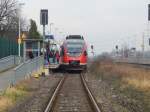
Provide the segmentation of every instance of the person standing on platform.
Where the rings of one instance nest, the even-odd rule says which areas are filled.
[[[59,64],[59,57],[60,59],[59,51],[56,51],[56,56],[57,64]]]

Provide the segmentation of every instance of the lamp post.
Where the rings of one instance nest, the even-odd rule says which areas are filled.
[[[62,31],[58,33],[60,33],[60,39],[64,38],[63,37],[63,32]]]
[[[20,15],[21,17],[20,13],[19,11],[19,22],[18,21],[19,26],[19,30],[18,41],[18,54],[19,58],[21,55],[20,51],[21,45],[21,19]],[[21,10],[21,6],[26,5],[23,3],[19,3],[19,10],[20,11]]]
[[[54,23],[50,23],[50,34],[52,34],[52,25],[54,25]]]
[[[57,39],[57,36],[58,28],[55,28],[55,36]]]

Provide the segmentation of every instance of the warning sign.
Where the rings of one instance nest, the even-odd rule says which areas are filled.
[[[18,44],[21,44],[21,38],[18,38]]]

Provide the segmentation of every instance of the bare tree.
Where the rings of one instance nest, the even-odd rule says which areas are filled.
[[[0,36],[8,36],[12,35],[11,37],[13,38],[17,36],[18,32],[18,28],[19,24],[18,26],[19,16],[20,11],[19,9],[19,5],[17,1],[18,0],[0,0]],[[21,24],[21,29],[25,29],[26,22],[24,18],[20,18]]]
[[[15,24],[18,22],[16,22],[18,13],[17,3],[18,4],[16,0],[0,0],[0,36],[4,36],[4,34],[10,30],[11,28],[12,30],[12,25],[14,29],[16,26]]]
[[[3,25],[7,24],[7,23],[11,17],[13,17],[16,13],[17,11],[15,10],[19,9],[17,7],[17,1],[15,0],[0,0],[0,24],[5,24]]]

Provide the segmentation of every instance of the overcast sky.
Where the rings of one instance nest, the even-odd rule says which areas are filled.
[[[142,37],[142,33],[147,27],[147,9],[149,2],[150,4],[149,0],[20,0],[20,1],[25,3],[25,6],[23,6],[23,16],[24,16],[28,19],[32,18],[33,19],[37,21],[38,27],[39,30],[42,31],[42,27],[39,25],[40,19],[40,9],[48,9],[49,11],[49,22],[53,22],[55,27],[59,28],[59,31],[63,32],[66,34],[83,34],[86,39],[89,45],[93,44],[95,47],[96,53],[98,54],[105,51],[110,51],[117,45],[121,46],[122,43],[127,43],[131,47],[138,47],[140,50],[141,41]],[[47,31],[48,29],[50,27],[47,27]]]

